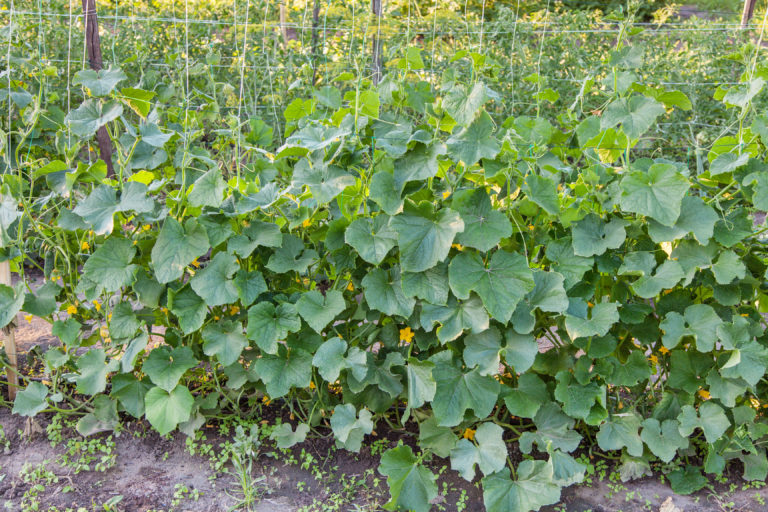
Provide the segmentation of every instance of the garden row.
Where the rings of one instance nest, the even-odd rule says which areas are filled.
[[[191,434],[211,416],[258,417],[264,403],[280,400],[296,420],[277,431],[278,446],[287,447],[314,435],[333,435],[338,445],[355,452],[379,422],[419,430],[413,441],[384,452],[379,471],[388,478],[392,508],[428,510],[438,491],[428,460],[441,456],[468,481],[480,477],[487,511],[530,511],[558,501],[561,488],[582,481],[585,467],[572,456],[578,449],[618,458],[626,480],[663,470],[677,492],[693,492],[735,460],[743,461],[745,479],[764,479],[768,473],[764,408],[768,362],[765,215],[768,205],[768,118],[754,111],[768,74],[754,46],[733,57],[743,68],[738,85],[719,89],[715,98],[735,120],[734,133],[720,136],[697,165],[658,153],[649,158],[637,149],[645,134],[674,113],[694,108],[683,92],[643,83],[634,69],[643,64],[641,46],[630,43],[628,21],[614,51],[604,60],[608,79],[592,91],[599,110],[563,109],[557,117],[489,115],[506,100],[482,76],[487,62],[478,55],[457,54],[472,80],[447,71],[439,83],[424,81],[422,52],[411,47],[394,63],[379,88],[361,76],[343,77],[291,102],[277,127],[254,117],[245,122],[189,108],[190,96],[122,70],[78,71],[73,82],[88,98],[67,113],[48,105],[50,91],[26,92],[21,81],[8,97],[14,125],[2,138],[4,165],[0,206],[0,255],[22,278],[15,287],[0,286],[0,326],[9,325],[20,311],[50,320],[61,345],[45,352],[44,379],[30,380],[13,403],[14,412],[30,417],[50,409],[81,415],[77,428],[84,436],[113,428],[121,413],[148,420],[162,435],[178,429]],[[105,126],[114,145],[114,177],[94,155],[93,135]],[[509,444],[517,442],[525,457],[518,465],[506,456]],[[35,265],[46,284],[33,289],[27,274]]]

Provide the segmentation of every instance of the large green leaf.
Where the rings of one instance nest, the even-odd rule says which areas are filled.
[[[381,172],[375,174],[371,184],[371,190],[373,199],[378,202],[388,214],[393,215],[398,212],[392,212],[392,203],[388,209],[386,204],[398,199],[406,183],[412,181],[423,180],[434,177],[439,169],[437,157],[445,153],[446,149],[441,143],[431,145],[417,144],[415,148],[406,153],[403,157],[395,161],[394,168],[394,175],[391,180]],[[383,205],[374,195],[374,189],[377,197],[386,192],[394,197],[388,200]]]
[[[596,304],[590,311],[589,316],[582,317],[566,314],[565,326],[568,334],[571,339],[592,336],[605,336],[612,326],[619,321],[618,307],[618,303],[609,302]]]
[[[380,311],[387,315],[397,315],[405,317],[409,317],[415,305],[415,299],[406,297],[402,288],[399,268],[395,267],[390,270],[384,270],[380,268],[376,268],[372,270],[363,278],[362,283],[365,299],[370,308]]]
[[[168,291],[168,309],[177,317],[180,327],[185,334],[189,334],[197,330],[202,326],[208,312],[208,308],[204,300],[198,295],[192,289],[188,284],[176,291],[170,288]]]
[[[81,104],[77,109],[70,112],[66,116],[65,121],[75,136],[86,138],[95,134],[99,128],[121,116],[123,110],[122,106],[119,102],[112,100],[104,102],[97,99],[88,99]]]
[[[390,156],[399,157],[406,153],[408,149],[408,144],[413,132],[413,126],[406,120],[401,120],[401,122],[384,120],[374,122],[373,126],[375,149],[384,149]]]
[[[543,506],[557,503],[560,498],[560,486],[554,482],[554,472],[551,462],[536,460],[524,460],[519,465],[516,473],[516,479],[512,480],[508,469],[489,475],[482,479],[484,505],[487,512],[524,512],[537,511]]]
[[[545,403],[551,400],[550,396],[545,383],[539,377],[532,373],[523,373],[519,378],[516,388],[505,387],[503,391],[504,402],[511,415],[529,418],[533,418],[541,406]]]
[[[712,267],[712,271],[718,284],[727,285],[738,279],[744,279],[747,269],[741,258],[735,252],[727,250],[720,253],[717,260]]]
[[[318,203],[323,204],[328,203],[341,193],[345,188],[355,185],[356,179],[338,166],[317,161],[302,160],[294,167],[293,180],[292,185],[296,187],[308,186],[314,198]]]
[[[403,293],[409,297],[416,297],[431,304],[438,305],[445,305],[448,300],[448,266],[444,261],[434,267],[422,272],[404,272],[402,275],[402,285]]]
[[[18,392],[14,401],[13,414],[30,417],[34,416],[46,409],[48,405],[47,401],[48,389],[44,384],[36,381],[31,381],[24,389]]]
[[[329,382],[335,382],[343,369],[350,367],[350,364],[345,356],[347,349],[347,344],[342,338],[334,337],[322,343],[313,357],[312,363],[318,370],[318,372],[322,378]],[[367,374],[367,366],[365,369]]]
[[[697,349],[701,352],[708,352],[712,351],[717,340],[717,329],[723,322],[711,306],[704,304],[694,304],[686,308],[683,315],[673,311],[668,313],[658,327],[663,331],[662,343],[668,350],[676,347],[684,337],[691,336],[695,340]]]
[[[247,271],[241,268],[236,274],[233,280],[233,284],[237,290],[240,300],[244,306],[250,306],[260,295],[268,290],[267,285],[262,273],[258,271]]]
[[[111,68],[103,70],[82,69],[75,74],[72,83],[75,85],[81,85],[88,89],[92,96],[100,97],[109,95],[115,88],[119,82],[129,78],[124,74],[120,68]]]
[[[498,398],[500,386],[498,381],[489,376],[482,376],[477,369],[467,373],[463,372],[452,360],[450,351],[445,351],[435,355],[430,359],[436,365],[432,372],[436,383],[436,393],[431,405],[440,426],[454,426],[460,424],[467,410],[472,409],[477,417],[483,418],[490,414]]]
[[[387,482],[390,492],[391,498],[384,508],[388,510],[404,509],[419,512],[428,512],[431,508],[431,502],[437,495],[438,490],[436,482],[436,475],[421,464],[421,459],[416,457],[409,446],[402,445],[386,451],[382,456],[378,469],[381,474],[387,477]]]
[[[249,225],[244,229],[241,235],[235,235],[228,240],[227,249],[230,253],[237,254],[242,257],[246,258],[251,255],[256,248],[260,246],[271,247],[280,247],[282,244],[282,234],[278,225],[259,221],[250,221]]]
[[[227,187],[226,183],[222,177],[221,169],[217,167],[207,172],[198,178],[194,183],[192,190],[188,196],[189,202],[194,206],[206,206],[216,208],[222,205],[224,193]]]
[[[744,166],[748,163],[750,157],[749,153],[738,154],[727,152],[719,155],[711,162],[709,172],[711,177],[719,177],[725,174],[729,174]]]
[[[745,177],[743,181],[743,185],[752,185],[754,190],[752,199],[754,207],[760,210],[764,211],[768,210],[768,172],[763,171],[752,173]],[[765,128],[766,130],[764,137],[763,135],[764,144],[768,144],[768,124]]]
[[[433,400],[436,390],[436,382],[431,374],[434,367],[434,363],[427,361],[420,361],[414,358],[410,358],[407,362],[406,369],[407,391],[407,402],[406,409],[403,415],[404,421],[407,420],[410,409],[420,407],[425,403]]]
[[[623,364],[616,358],[610,357],[604,360],[613,366],[613,370],[610,375],[606,375],[606,380],[609,384],[617,386],[633,386],[650,377],[651,371],[646,358],[642,352],[638,351],[633,351]]]
[[[113,376],[111,380],[111,391],[110,396],[116,399],[124,410],[136,418],[141,418],[145,412],[145,398],[147,391],[153,387],[146,378],[139,380],[131,373],[121,373]]]
[[[308,267],[316,261],[318,255],[314,249],[307,248],[301,239],[292,235],[283,235],[282,245],[270,258],[266,266],[268,269],[278,273],[284,273],[292,271],[302,273],[306,271]]]
[[[191,368],[197,365],[198,361],[189,347],[177,347],[172,349],[167,346],[162,346],[154,349],[150,352],[142,367],[142,371],[150,378],[153,383],[165,391],[170,392],[176,388],[182,376]]]
[[[475,464],[485,476],[501,471],[505,467],[507,456],[507,448],[503,440],[503,429],[494,423],[487,422],[477,427],[474,437],[477,445],[466,439],[461,439],[451,452],[451,468],[458,471],[465,480],[472,481],[475,476]]]
[[[304,350],[298,349],[287,349],[282,344],[278,348],[277,355],[266,355],[256,360],[253,364],[255,372],[266,386],[266,391],[271,398],[279,398],[288,394],[292,387],[301,388],[308,387],[311,379],[312,371],[312,356]]]
[[[766,82],[763,78],[752,78],[749,82],[740,84],[728,90],[722,98],[723,102],[728,105],[743,108],[747,107],[755,96],[762,90]]]
[[[499,374],[501,344],[502,338],[500,333],[494,326],[482,332],[470,334],[464,338],[464,345],[463,358],[465,363],[468,368],[478,368],[480,375],[495,375]]]
[[[121,340],[133,337],[142,324],[137,317],[133,310],[132,305],[128,302],[121,302],[114,307],[109,325],[110,336],[116,340]]]
[[[359,418],[355,407],[351,404],[340,404],[335,407],[330,421],[331,427],[335,437],[337,446],[353,452],[359,452],[364,436],[371,433],[373,429],[372,414],[366,409],[362,409],[359,413]]]
[[[304,442],[310,429],[309,425],[305,423],[298,424],[294,432],[289,423],[282,423],[274,429],[270,435],[270,439],[276,441],[276,444],[279,449],[285,449],[290,448],[295,445]]]
[[[137,265],[131,263],[136,253],[136,249],[130,240],[115,237],[111,237],[90,256],[83,267],[83,276],[107,292],[115,292],[126,286],[130,286],[134,282]]]
[[[104,349],[92,349],[79,358],[77,364],[79,373],[75,379],[78,392],[87,395],[95,395],[102,392],[106,389],[108,373],[117,370],[118,366],[118,361],[111,359],[108,363],[106,353]]]
[[[564,286],[564,277],[560,274],[556,272],[549,272],[538,270],[533,271],[534,283],[534,288],[526,297],[526,301],[530,304],[532,308],[537,308],[542,311],[560,313],[564,312],[568,307],[569,303]]]
[[[402,189],[397,186],[395,179],[392,173],[385,171],[378,171],[372,175],[369,187],[369,193],[370,197],[383,211],[389,215],[396,215],[402,211],[404,202],[401,196]]]
[[[492,159],[499,153],[501,146],[494,136],[494,124],[489,114],[483,109],[470,124],[451,136],[447,142],[448,153],[468,166],[472,166],[482,158]]]
[[[248,316],[247,337],[252,340],[264,351],[270,354],[276,354],[278,341],[285,339],[289,332],[297,332],[301,327],[301,323],[296,306],[287,302],[276,306],[269,302],[260,302],[248,309]]]
[[[737,375],[733,375],[726,377],[713,368],[706,376],[706,383],[709,387],[711,397],[720,400],[724,406],[731,408],[735,406],[736,399],[744,395],[749,385],[747,381]]]
[[[457,300],[452,296],[445,306],[422,303],[420,322],[422,326],[427,332],[431,331],[435,324],[439,324],[436,333],[441,343],[446,343],[457,338],[466,330],[470,330],[474,333],[479,333],[487,329],[489,325],[489,317],[478,296],[473,294],[466,300]]]
[[[665,112],[664,106],[656,100],[645,96],[636,95],[628,99],[624,98],[616,99],[606,107],[601,119],[601,129],[612,128],[620,124],[623,132],[631,139],[636,139],[643,135],[653,124],[659,116]]]
[[[465,246],[474,247],[481,251],[487,251],[496,246],[503,239],[509,237],[512,233],[512,225],[506,215],[499,211],[493,209],[490,198],[483,188],[478,188],[473,190],[464,190],[454,194],[452,205],[459,213],[464,223],[464,230],[456,236],[457,242]]]
[[[433,203],[426,201],[417,204],[408,202],[404,212],[392,218],[391,223],[392,228],[398,235],[398,244],[400,248],[400,260],[403,271],[416,272],[427,270],[446,258],[450,249],[456,234],[464,230],[464,224],[458,213],[450,209],[442,209],[435,212]]]
[[[188,265],[209,250],[209,244],[207,232],[195,219],[189,218],[183,226],[175,218],[167,217],[151,251],[151,257],[156,279],[162,284],[171,282],[181,277]]]
[[[301,295],[296,304],[297,311],[305,321],[317,332],[321,334],[324,328],[336,318],[336,316],[345,310],[346,305],[342,292],[335,290],[329,290],[324,295],[316,290],[312,290]]]
[[[678,421],[669,419],[662,422],[654,418],[647,418],[642,423],[643,429],[641,433],[641,437],[652,453],[665,462],[670,462],[676,454],[678,449],[684,449],[688,447],[689,441],[680,435]]]
[[[638,457],[642,456],[643,450],[643,443],[639,434],[640,424],[640,418],[634,413],[613,414],[610,419],[601,425],[596,437],[599,447],[603,450],[620,450],[626,447],[628,453],[633,456]]]
[[[768,349],[756,341],[751,340],[741,344],[732,351],[728,360],[721,368],[721,375],[725,378],[741,378],[753,387],[764,377],[768,363]]]
[[[20,281],[13,288],[4,284],[0,284],[0,329],[5,327],[14,320],[24,304],[25,298],[25,289],[24,282]]]
[[[690,182],[671,164],[654,164],[646,171],[631,171],[621,182],[622,195],[621,200],[621,208],[625,211],[631,212],[650,217],[654,219],[664,226],[673,226],[680,215],[683,198],[690,186]]]
[[[593,407],[604,407],[606,395],[606,387],[594,381],[583,384],[577,381],[572,373],[565,371],[561,371],[556,375],[557,383],[554,394],[556,399],[563,404],[563,410],[569,417],[587,420],[589,424],[594,422],[591,416],[593,412]]]
[[[220,252],[202,269],[196,272],[189,283],[193,290],[206,302],[207,306],[212,307],[233,303],[238,300],[239,294],[233,280],[234,273],[240,268],[235,257],[227,253]]]
[[[647,252],[628,253],[618,272],[620,274],[639,275],[640,277],[632,283],[632,289],[639,297],[648,299],[656,297],[665,289],[672,289],[685,275],[682,266],[674,259],[666,260],[654,270],[655,264],[655,259],[651,253]]]
[[[112,232],[114,227],[114,213],[133,211],[137,213],[148,213],[154,209],[154,201],[147,196],[147,187],[141,183],[130,182],[125,184],[119,199],[115,189],[106,185],[101,185],[97,187],[83,200],[74,208],[73,212],[84,219],[93,229],[96,234],[108,234]]]
[[[397,244],[397,233],[390,228],[390,216],[382,214],[372,218],[365,217],[357,219],[350,224],[345,233],[345,241],[355,249],[363,260],[374,265],[379,265],[386,255]]]
[[[179,385],[169,392],[159,387],[154,387],[147,392],[145,396],[145,410],[146,418],[150,423],[161,435],[165,435],[190,418],[193,405],[194,405],[194,398],[187,388],[183,385]]]
[[[123,372],[132,372],[138,357],[145,349],[149,341],[149,336],[145,331],[141,331],[137,336],[129,341],[120,360],[121,368]]]
[[[533,364],[538,353],[538,344],[533,336],[529,334],[521,334],[517,332],[512,328],[508,328],[505,333],[506,345],[502,350],[502,354],[507,365],[512,366],[517,373],[522,373],[528,370]]]
[[[720,439],[725,432],[731,427],[731,423],[721,406],[713,402],[709,401],[700,405],[698,411],[691,405],[684,405],[678,419],[680,423],[679,430],[681,435],[689,438],[696,428],[700,428],[704,434],[707,442],[713,444]]]
[[[485,265],[479,254],[464,252],[454,257],[449,266],[449,281],[451,289],[456,296],[461,299],[467,299],[472,291],[477,292],[491,316],[503,323],[508,322],[518,303],[527,293],[533,290],[535,285],[532,273],[524,256],[520,254],[497,250]]]
[[[651,219],[648,225],[648,233],[655,242],[674,241],[691,232],[699,242],[704,244],[712,237],[714,226],[718,219],[717,213],[699,197],[693,196],[687,196],[682,199],[680,214],[673,226],[665,226],[655,220]]]
[[[476,114],[489,98],[486,92],[486,87],[483,82],[477,81],[469,92],[463,85],[457,84],[453,86],[443,100],[443,106],[448,113],[459,125],[466,126],[473,120]]]
[[[429,450],[439,457],[448,458],[451,451],[457,443],[457,439],[450,427],[442,427],[437,424],[436,418],[432,415],[425,420],[419,423],[419,447],[424,450]]]
[[[622,219],[613,217],[609,222],[605,223],[595,213],[590,213],[582,220],[573,225],[572,236],[572,242],[574,254],[578,256],[588,257],[602,254],[608,249],[615,249],[621,246],[624,242],[626,238],[626,232],[625,227],[627,222]]]
[[[576,256],[573,247],[571,237],[565,237],[553,241],[546,246],[546,257],[553,262],[552,269],[564,276],[564,286],[567,291],[569,289],[581,280],[585,273],[592,269],[594,262],[594,258],[590,257]]]
[[[238,360],[243,351],[248,345],[248,341],[244,333],[242,323],[229,320],[222,320],[216,323],[207,325],[202,331],[203,345],[204,353],[209,356],[216,356],[219,362],[224,366],[229,366]]]
[[[527,196],[531,200],[542,208],[551,215],[558,215],[559,211],[559,199],[557,189],[557,185],[550,179],[546,177],[533,174],[529,174],[525,179],[523,186],[523,191]]]
[[[546,451],[552,448],[570,452],[574,451],[580,443],[582,438],[573,428],[575,421],[563,412],[555,402],[544,402],[534,416],[535,430],[523,432],[519,441],[521,450],[525,453],[530,453],[535,442],[541,451]]]

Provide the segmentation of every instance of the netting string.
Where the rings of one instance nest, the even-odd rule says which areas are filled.
[[[246,0],[246,10],[245,12],[246,20],[243,37],[243,46],[241,58],[242,58],[242,65],[240,71],[240,78],[237,121],[238,121],[236,139],[236,169],[238,181],[240,177],[240,148],[241,128],[240,124],[241,116],[241,111],[243,96],[245,69],[247,50],[248,24],[250,0]]]
[[[540,108],[541,102],[540,98],[541,86],[541,63],[543,55],[544,43],[546,35],[546,30],[547,26],[546,23],[549,19],[550,0],[547,0],[545,15],[545,28],[540,41],[539,54],[537,61],[537,99],[536,118],[540,117]]]

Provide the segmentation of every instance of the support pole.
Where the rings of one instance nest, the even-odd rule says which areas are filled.
[[[754,13],[755,6],[758,0],[745,0],[742,15],[741,24],[742,28],[746,28],[748,25]]]
[[[372,11],[376,19],[376,30],[372,39],[372,79],[373,85],[377,85],[381,81],[382,75],[381,48],[381,42],[378,36],[378,27],[380,27],[381,17],[381,0],[371,0]]]
[[[288,26],[288,16],[286,4],[286,0],[282,0],[279,5],[279,18],[281,31],[285,48],[287,49],[290,41],[298,39],[296,28]]]
[[[311,42],[312,50],[312,60],[313,76],[312,81],[313,85],[317,85],[317,72],[319,55],[318,54],[318,31],[320,7],[320,0],[314,0],[313,16],[312,23],[312,38]]]
[[[1,330],[5,338],[5,347],[6,353],[10,362],[10,366],[7,370],[8,391],[9,399],[14,401],[18,386],[18,372],[17,349],[15,341],[15,322],[11,322],[10,324]],[[0,262],[0,284],[12,287],[10,267],[10,261]]]
[[[90,65],[93,70],[100,71],[103,67],[97,13],[95,4],[95,0],[82,0],[85,29],[85,42]],[[99,147],[100,158],[106,163],[108,176],[114,176],[114,170],[112,160],[112,144],[109,135],[104,125],[97,130],[96,137]]]

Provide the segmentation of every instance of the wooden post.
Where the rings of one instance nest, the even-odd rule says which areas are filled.
[[[287,8],[285,2],[288,0],[282,0],[279,5],[279,17],[281,30],[283,38],[284,45],[287,50],[289,42],[298,38],[297,32],[295,28],[287,26],[288,20]]]
[[[753,15],[755,7],[757,0],[745,0],[742,15],[741,24],[742,28],[746,28]]]
[[[372,81],[374,85],[378,85],[382,77],[381,48],[381,42],[378,36],[378,27],[380,26],[381,16],[381,0],[371,0],[372,10],[373,13],[376,18],[376,30],[373,37],[372,44]]]
[[[95,4],[95,0],[82,0],[85,29],[85,42],[90,65],[93,70],[100,71],[103,67],[97,13]],[[99,147],[100,158],[106,163],[108,176],[114,176],[114,170],[112,160],[112,147],[111,140],[105,126],[101,126],[97,132],[96,137]]]
[[[13,322],[1,330],[5,338],[5,347],[6,353],[10,362],[10,368],[6,370],[8,385],[8,393],[10,401],[15,399],[18,386],[18,375],[17,370],[18,366],[17,355],[17,350],[15,340],[15,323]],[[10,267],[9,261],[0,263],[0,283],[12,287]]]
[[[318,27],[319,23],[320,1],[318,0],[314,0],[312,28],[312,57],[313,77],[312,81],[314,86],[317,82],[318,52]]]

